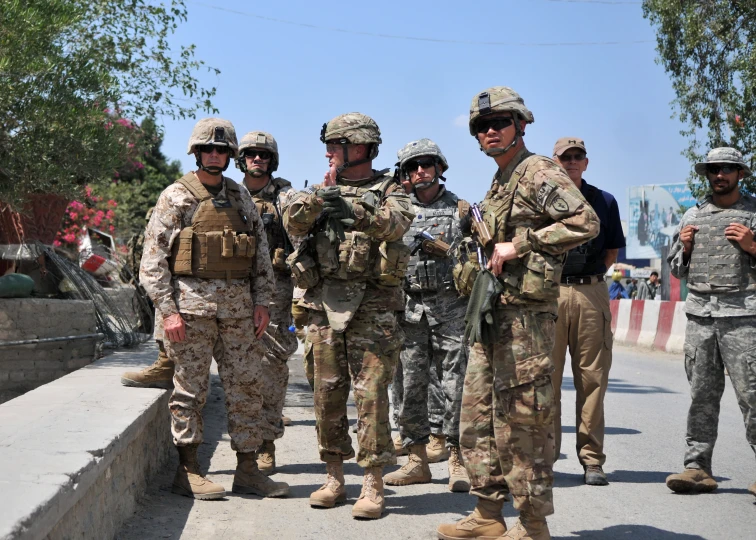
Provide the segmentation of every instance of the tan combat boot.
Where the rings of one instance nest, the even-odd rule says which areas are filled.
[[[121,381],[122,385],[132,387],[172,389],[175,365],[173,361],[169,359],[165,352],[161,350],[155,362],[151,365],[137,372],[126,372],[122,374]]]
[[[238,494],[252,494],[264,497],[283,497],[289,495],[289,488],[288,484],[281,482],[274,482],[258,469],[255,452],[242,453],[237,452],[237,466],[234,477],[232,491]]]
[[[263,441],[263,444],[258,451],[256,458],[258,469],[265,475],[270,476],[276,472],[275,451],[275,446],[274,441]]]
[[[673,474],[667,477],[666,482],[667,487],[673,491],[679,493],[689,493],[712,492],[719,486],[712,476],[702,469],[691,468],[687,468],[681,473],[677,474]]]
[[[504,534],[501,540],[550,540],[551,538],[547,523],[544,518],[538,518],[522,513],[520,517],[513,527]]]
[[[201,475],[199,464],[197,458],[197,445],[178,446],[177,448],[179,455],[179,466],[173,481],[172,490],[173,493],[201,500],[211,500],[223,498],[226,493],[223,487],[210,481]]]
[[[365,469],[362,491],[360,497],[353,507],[352,512],[352,516],[356,518],[377,519],[381,517],[385,505],[384,496],[384,490],[382,474],[382,467],[370,467]]]
[[[450,449],[450,454],[448,463],[449,473],[449,490],[453,492],[468,492],[470,489],[469,477],[464,467],[459,446],[452,446]]]
[[[428,463],[428,458],[426,452],[426,446],[422,444],[409,445],[409,458],[406,464],[399,469],[385,476],[384,481],[387,485],[398,486],[402,486],[414,484],[430,483],[432,478]]]
[[[292,422],[291,418],[284,415],[282,415],[282,422],[284,426],[290,426]]]
[[[756,496],[756,482],[755,482],[749,486],[748,490],[752,495]]]
[[[403,456],[408,454],[408,450],[405,448],[403,446],[401,435],[396,435],[393,439],[394,446],[395,450],[397,456]]]
[[[311,494],[309,502],[312,507],[332,508],[337,504],[342,504],[347,500],[343,468],[343,464],[340,460],[339,462],[330,462],[326,463],[327,471],[327,478],[325,483],[316,491]]]
[[[479,498],[475,509],[469,516],[455,523],[440,525],[437,529],[438,538],[442,540],[464,540],[468,539],[489,540],[496,540],[506,533],[507,529],[502,513],[503,501],[491,501]]]
[[[449,452],[446,446],[446,435],[437,435],[431,434],[427,446],[427,452],[429,463],[435,463],[447,460],[449,457]]]

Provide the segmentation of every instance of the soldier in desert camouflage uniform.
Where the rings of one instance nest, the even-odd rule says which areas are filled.
[[[288,485],[274,482],[258,470],[255,453],[263,442],[261,363],[264,352],[260,339],[269,322],[268,306],[272,298],[274,282],[264,227],[248,191],[222,175],[237,152],[237,139],[231,122],[216,118],[205,118],[196,124],[188,144],[188,154],[195,154],[198,169],[184,176],[162,192],[147,227],[140,271],[140,281],[163,317],[164,343],[168,358],[175,363],[174,389],[169,402],[173,440],[178,449],[180,462],[173,484],[174,493],[201,499],[216,499],[225,496],[224,488],[201,476],[197,459],[197,448],[203,438],[202,410],[206,402],[211,359],[215,357],[225,392],[231,447],[237,452],[238,464],[234,478],[233,492],[282,497],[288,493]]]
[[[264,427],[262,435],[264,442],[257,454],[257,463],[261,471],[269,475],[275,472],[276,465],[274,440],[283,436],[284,430],[282,415],[289,376],[288,359],[298,349],[295,334],[289,331],[292,321],[290,308],[293,292],[291,273],[285,259],[294,249],[283,227],[282,210],[296,192],[289,181],[272,175],[277,169],[280,162],[277,141],[267,132],[255,131],[246,134],[240,141],[237,167],[245,173],[243,184],[249,191],[264,224],[275,277],[275,289],[269,309],[271,323],[277,327],[277,332],[268,331],[275,342],[275,346],[267,348],[262,364],[263,400],[262,412]]]
[[[316,426],[321,460],[327,463],[326,483],[310,496],[310,505],[329,508],[346,500],[342,462],[355,456],[349,435],[346,408],[351,376],[358,415],[358,463],[366,469],[362,492],[351,513],[358,518],[379,518],[384,508],[382,470],[384,466],[395,463],[395,453],[390,435],[388,389],[397,363],[401,341],[396,312],[403,309],[401,284],[410,254],[401,240],[413,218],[412,205],[404,192],[385,171],[373,171],[372,164],[381,142],[379,127],[371,118],[359,113],[348,113],[335,118],[323,126],[321,134],[330,168],[323,183],[301,194],[284,212],[284,223],[291,236],[308,236],[290,261],[296,285],[307,290],[300,304],[309,310],[309,323],[305,345],[305,355],[310,356],[314,367],[314,391]]]
[[[753,239],[756,228],[756,198],[739,191],[739,181],[752,174],[739,152],[733,148],[721,147],[710,151],[705,162],[696,164],[695,172],[707,178],[712,193],[685,213],[677,229],[668,258],[672,274],[679,279],[686,278],[689,292],[684,306],[688,321],[685,338],[685,367],[691,390],[691,404],[688,415],[686,441],[688,447],[684,457],[685,471],[666,478],[666,484],[673,491],[683,493],[710,492],[718,487],[712,475],[712,455],[718,431],[720,403],[725,387],[724,369],[728,373],[744,418],[747,441],[756,454],[756,244]],[[756,497],[756,481],[748,489]]]
[[[406,485],[431,482],[429,463],[441,461],[443,451],[449,458],[449,487],[451,491],[465,492],[469,491],[469,482],[461,460],[459,448],[459,422],[464,375],[467,362],[466,348],[462,342],[467,301],[458,295],[452,279],[452,246],[461,240],[459,224],[461,216],[470,206],[439,183],[448,167],[446,159],[436,144],[427,138],[409,143],[398,152],[398,172],[402,180],[409,180],[415,219],[404,238],[405,244],[413,247],[405,284],[407,299],[401,326],[406,336],[393,386],[393,402],[400,434],[400,447],[407,449],[409,456],[406,465],[384,477],[388,485]],[[429,392],[433,379],[439,380],[441,399],[437,410],[429,411],[429,403],[436,404]],[[441,441],[441,452],[427,447],[431,433]],[[443,247],[423,239],[422,233],[431,234]],[[430,424],[430,412],[441,417],[437,425]]]
[[[516,540],[551,538],[545,518],[554,512],[552,496],[554,449],[554,397],[550,377],[553,367],[550,356],[553,347],[561,268],[566,252],[599,234],[599,219],[561,167],[550,159],[527,151],[523,139],[525,126],[535,120],[521,97],[509,87],[494,87],[473,96],[468,127],[483,151],[497,162],[498,169],[481,207],[483,221],[473,223],[474,234],[484,249],[480,259],[464,262],[475,270],[478,263],[486,263],[491,273],[480,273],[471,294],[466,333],[475,329],[464,385],[460,440],[473,494],[479,498],[474,513],[457,523],[439,526],[439,539],[453,539],[489,537]],[[507,530],[500,509],[510,493],[521,516],[514,526]],[[481,302],[478,284],[494,283]],[[474,271],[461,270],[454,275],[469,280]],[[463,291],[469,284],[457,285]]]

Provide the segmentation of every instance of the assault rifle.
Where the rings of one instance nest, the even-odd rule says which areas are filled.
[[[482,214],[477,203],[473,203],[471,206],[470,213],[474,222],[474,228],[478,238],[477,255],[481,268],[485,268],[488,261],[483,249],[487,245],[492,241],[492,236],[487,226],[482,217]]]
[[[439,257],[449,257],[452,246],[435,237],[430,233],[426,231],[421,231],[414,236],[414,241],[410,247],[411,255],[415,255],[420,249],[429,254]]]

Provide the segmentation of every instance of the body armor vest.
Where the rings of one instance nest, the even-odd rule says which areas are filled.
[[[742,194],[740,200],[731,207],[723,209],[715,206],[708,197],[698,205],[698,211],[693,224],[700,227],[695,234],[694,245],[689,262],[688,287],[696,292],[709,293],[721,292],[725,293],[756,290],[756,272],[751,266],[751,256],[742,249],[736,241],[726,239],[724,231],[731,223],[738,223],[750,227],[753,216],[756,211],[756,199],[748,195]]]
[[[412,246],[416,241],[415,236],[425,231],[437,238],[451,245],[460,234],[460,217],[458,207],[458,198],[451,192],[445,191],[440,198],[428,205],[421,204],[414,194],[410,195],[416,215],[409,229],[403,238],[405,245]],[[410,259],[407,271],[406,288],[409,292],[452,290],[454,287],[452,273],[454,264],[451,258],[432,255],[420,248]]]
[[[265,228],[269,248],[274,269],[283,271],[288,270],[286,259],[290,252],[290,243],[283,228],[281,209],[279,205],[279,194],[292,184],[283,178],[273,178],[267,186],[258,192],[251,195]],[[269,190],[271,183],[274,189]]]
[[[169,265],[173,275],[184,275],[207,279],[221,278],[230,279],[241,279],[250,277],[256,251],[256,239],[254,226],[249,217],[243,214],[240,192],[237,184],[225,177],[227,200],[215,199],[192,172],[177,181],[187,189],[199,202],[192,219],[191,226],[183,228],[173,245]]]

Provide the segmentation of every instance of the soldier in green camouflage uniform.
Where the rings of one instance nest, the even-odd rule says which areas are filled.
[[[267,348],[262,364],[263,400],[262,415],[266,425],[262,435],[264,441],[257,454],[258,468],[267,474],[275,472],[276,465],[274,440],[283,436],[284,430],[282,415],[289,376],[288,359],[298,349],[295,334],[289,331],[292,321],[290,306],[294,288],[286,258],[293,251],[293,247],[283,228],[282,210],[296,193],[289,181],[271,175],[277,170],[280,161],[277,142],[271,134],[259,130],[245,134],[240,141],[237,167],[245,174],[243,183],[250,193],[264,224],[276,283],[269,309],[271,323],[277,327],[276,331],[269,331],[277,345]]]
[[[410,196],[416,217],[404,239],[413,251],[405,283],[407,299],[401,325],[406,337],[400,358],[400,365],[393,383],[393,400],[402,447],[409,451],[408,463],[384,478],[388,485],[406,485],[431,482],[429,463],[439,461],[441,456],[431,457],[431,449],[426,450],[433,427],[450,448],[441,448],[449,457],[449,487],[451,491],[465,492],[469,491],[469,482],[461,460],[459,448],[459,422],[464,375],[467,363],[467,353],[462,341],[467,301],[456,292],[452,275],[452,246],[461,241],[460,216],[470,206],[440,184],[448,164],[439,147],[427,138],[409,143],[398,152],[398,172],[402,180],[409,180],[412,186]],[[441,416],[441,425],[431,426],[429,403],[433,403],[428,392],[434,378],[439,381],[442,397],[437,416]],[[421,236],[428,233],[443,244],[440,250]]]
[[[401,240],[413,218],[412,205],[404,192],[385,171],[373,171],[372,164],[381,142],[379,127],[372,119],[359,113],[349,113],[337,117],[324,125],[321,134],[330,168],[323,183],[302,193],[284,210],[284,225],[291,236],[308,237],[290,261],[296,285],[307,290],[300,304],[310,311],[304,354],[311,356],[314,367],[314,393],[317,433],[321,460],[327,463],[327,481],[309,500],[312,506],[331,507],[346,500],[342,461],[355,456],[345,414],[351,376],[358,415],[358,462],[365,470],[362,494],[352,510],[353,517],[378,518],[384,509],[382,467],[396,462],[390,434],[388,388],[394,373],[402,341],[396,313],[403,308],[401,284],[410,254]]]
[[[488,310],[489,319],[476,322],[475,308],[467,314],[469,328],[487,324],[489,344],[482,344],[480,339],[472,346],[464,385],[460,438],[464,459],[471,483],[471,493],[479,498],[473,514],[457,523],[439,526],[439,538],[450,539],[493,537],[515,540],[551,538],[545,518],[554,512],[552,495],[554,450],[554,395],[550,378],[553,367],[550,356],[553,347],[561,268],[565,252],[599,235],[599,219],[564,170],[550,159],[527,151],[523,139],[525,126],[535,120],[520,96],[509,87],[494,87],[475,95],[472,101],[469,126],[482,151],[495,160],[499,168],[481,207],[483,223],[474,222],[473,231],[487,258],[465,262],[475,270],[479,262],[486,263],[497,286],[481,305]],[[516,524],[507,531],[500,509],[510,493],[520,516]],[[454,274],[469,279],[476,272],[462,269]],[[477,307],[477,290],[473,289],[470,306]],[[486,279],[491,274],[480,274],[478,279]]]
[[[706,162],[696,164],[695,172],[707,178],[712,193],[686,212],[679,225],[668,257],[672,274],[677,278],[686,279],[689,291],[684,307],[688,318],[685,340],[685,367],[691,390],[691,405],[688,413],[684,472],[667,477],[667,486],[675,492],[687,493],[708,492],[717,488],[717,483],[712,476],[712,456],[718,430],[720,403],[725,387],[724,369],[728,373],[744,418],[747,441],[756,454],[756,244],[753,239],[756,228],[756,198],[739,191],[739,181],[752,174],[739,152],[732,148],[723,147],[710,150]],[[748,490],[756,496],[756,481]]]

